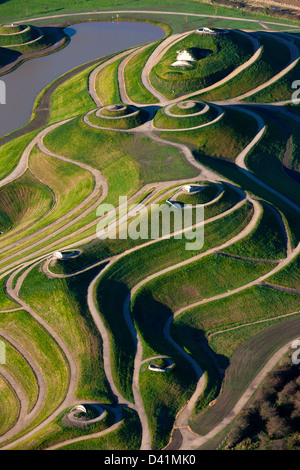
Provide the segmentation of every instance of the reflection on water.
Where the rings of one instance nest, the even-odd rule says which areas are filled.
[[[72,26],[64,30],[71,38],[69,45],[60,51],[50,55],[28,61],[23,64],[14,71],[2,77],[6,85],[6,105],[0,105],[0,136],[3,136],[23,126],[28,122],[36,96],[44,87],[63,74],[77,66],[111,53],[159,39],[164,36],[164,32],[159,28],[150,24],[129,22],[92,22]]]

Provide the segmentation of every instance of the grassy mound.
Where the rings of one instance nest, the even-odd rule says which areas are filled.
[[[114,422],[114,415],[110,409],[106,409],[106,416],[100,421],[93,423],[83,427],[79,427],[71,426],[67,423],[66,416],[70,410],[70,407],[62,412],[47,426],[33,437],[21,443],[15,447],[15,450],[43,450],[48,448],[53,445],[84,435],[88,435],[94,433],[98,433],[110,427]],[[92,405],[85,404],[85,406],[88,411],[92,409]]]
[[[89,244],[82,247],[83,251],[80,256],[69,259],[67,263],[63,260],[56,260],[56,264],[51,266],[51,272],[67,274],[106,258],[119,253],[133,247],[133,246],[140,241],[128,239],[124,240],[115,240],[111,239],[103,240],[96,240]],[[239,201],[239,194],[231,187],[224,184],[224,191],[218,201],[211,205],[205,208],[205,218],[213,217],[229,209]],[[155,153],[155,148],[153,150]]]
[[[235,31],[230,31],[228,35],[222,36],[206,36],[193,33],[171,47],[150,73],[150,79],[154,87],[168,98],[173,98],[182,94],[195,91],[213,84],[220,80],[230,73],[237,67],[249,59],[254,50],[252,44],[246,37]],[[172,67],[171,65],[176,59],[178,50],[182,50],[187,49],[192,51],[197,60],[189,67]],[[200,58],[202,52],[204,58]]]
[[[145,122],[147,117],[147,113],[143,110],[138,110],[132,106],[127,108],[125,105],[124,109],[119,109],[115,108],[110,111],[107,106],[103,111],[101,109],[101,114],[96,115],[97,111],[89,116],[89,121],[97,126],[101,127],[117,129],[129,129],[140,126]]]
[[[180,308],[201,300],[236,288],[255,279],[261,275],[269,271],[273,266],[267,263],[256,263],[252,261],[236,259],[227,257],[217,254],[212,254],[180,268],[175,269],[157,278],[150,281],[145,288],[141,288],[138,293],[135,301],[136,311],[136,316],[140,315],[144,315],[144,310],[150,310],[149,306],[154,300],[166,306],[173,312]],[[143,296],[143,303],[139,302],[139,296]]]
[[[137,110],[135,108],[123,105],[119,104],[121,105],[110,105],[105,107],[101,109],[101,114],[108,117],[117,117],[126,116],[131,113]]]
[[[76,389],[76,394],[84,399],[99,400],[107,403],[112,401],[103,369],[101,353],[101,345],[97,331],[92,321],[84,298],[84,294],[95,271],[69,279],[55,279],[49,284],[47,278],[41,273],[37,266],[26,279],[22,287],[22,296],[44,319],[58,331],[65,343],[69,347],[76,362],[78,370],[78,379]],[[54,299],[55,308],[51,306]],[[43,291],[44,295],[40,296]]]
[[[288,65],[290,58],[290,54],[287,47],[272,35],[269,37],[267,33],[263,34],[256,33],[262,46],[262,52],[258,59],[255,62],[233,78],[219,87],[200,95],[199,98],[205,100],[209,100],[230,99],[248,92],[263,84],[277,74]],[[246,102],[252,99],[250,98],[246,98]]]
[[[36,39],[41,35],[39,29],[33,26],[27,26],[29,27],[25,27],[23,31],[16,34],[4,34],[0,35],[0,46],[4,46],[8,47],[17,45],[21,45],[27,43]]]
[[[169,110],[172,114],[185,115],[187,115],[200,112],[204,109],[205,104],[200,102],[184,101],[185,102],[178,103],[170,107]]]
[[[280,223],[280,215],[272,207],[266,204],[262,204],[263,212],[258,224],[252,233],[225,250],[226,253],[242,256],[249,257],[271,259],[278,259],[286,257],[286,240],[285,235],[283,232],[283,222]]]

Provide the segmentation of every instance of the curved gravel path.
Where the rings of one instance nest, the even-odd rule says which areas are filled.
[[[145,362],[142,357],[142,342],[134,326],[130,312],[130,301],[135,292],[150,280],[231,245],[251,232],[258,222],[261,212],[261,208],[257,201],[238,189],[243,197],[234,207],[206,221],[210,223],[234,211],[248,200],[253,204],[254,212],[252,219],[245,229],[225,243],[189,259],[155,273],[134,286],[124,304],[123,313],[130,332],[136,344],[136,353],[134,365],[133,385],[134,404],[125,399],[116,388],[112,375],[110,351],[110,338],[98,311],[95,296],[95,288],[103,273],[117,260],[131,252],[162,240],[153,240],[118,255],[95,264],[108,262],[104,269],[100,271],[90,284],[87,297],[89,309],[103,342],[103,357],[105,373],[111,389],[119,404],[129,406],[138,413],[142,426],[142,442],[141,449],[151,449],[150,431],[139,388],[139,373],[141,365]],[[170,334],[170,325],[174,318],[188,308],[231,295],[256,284],[262,283],[271,288],[284,288],[264,283],[267,278],[281,269],[299,254],[300,244],[294,250],[288,249],[287,257],[281,261],[268,273],[249,283],[225,293],[197,302],[175,312],[166,323],[164,330],[165,336],[190,363],[194,369],[197,380],[197,388],[188,403],[179,414],[176,420],[176,426],[182,428],[183,442],[181,448],[195,449],[225,426],[247,401],[251,391],[262,380],[263,374],[282,352],[283,348],[277,352],[255,379],[231,412],[211,433],[204,437],[197,436],[188,430],[188,419],[195,404],[205,385],[205,379],[199,364],[174,341]],[[24,309],[44,327],[52,338],[56,341],[65,356],[70,369],[70,383],[66,396],[55,412],[34,429],[4,448],[11,448],[31,436],[51,422],[64,408],[77,402],[74,393],[77,381],[77,366],[70,352],[58,334],[25,302],[19,296],[19,291],[25,278],[38,263],[43,262],[43,270],[50,278],[52,274],[48,268],[50,260],[45,260],[45,248],[35,250],[34,254],[25,256],[0,270],[6,274],[15,266],[19,266],[9,277],[7,284],[7,291],[10,297],[20,305],[17,309]],[[142,74],[142,83],[159,101],[159,105],[171,105],[188,98],[203,93],[228,81],[257,60],[262,50],[258,40],[245,32],[240,32],[252,40],[254,52],[251,58],[222,80],[208,88],[186,95],[175,100],[168,100],[152,87],[149,78],[150,71],[167,50],[191,32],[187,33],[170,36],[162,41],[149,57]],[[107,195],[107,184],[101,173],[88,166],[49,152],[43,145],[43,138],[47,133],[70,120],[66,120],[48,127],[39,133],[26,149],[14,171],[0,182],[1,187],[19,178],[28,168],[28,159],[33,146],[38,145],[43,152],[66,162],[75,164],[92,172],[95,179],[95,190],[78,206],[54,223],[53,226],[68,216],[72,216],[89,202],[102,190],[100,201]],[[98,73],[106,66],[124,56],[118,70],[119,89],[123,102],[132,104],[127,94],[124,79],[124,69],[130,58],[150,44],[141,47],[137,47],[114,56],[94,69],[89,78],[89,93],[99,108],[102,104],[96,92],[95,82]],[[24,356],[35,372],[39,385],[39,397],[33,410],[27,415],[25,411],[27,400],[19,385],[10,379],[21,403],[21,413],[18,421],[9,432],[17,433],[33,418],[40,409],[46,392],[43,376],[29,355]],[[174,146],[183,152],[188,162],[201,172],[195,179],[204,179],[212,181],[226,181],[226,179],[205,168],[195,160],[191,151],[186,145],[172,142],[161,138],[155,133],[150,120],[138,128],[126,132],[141,132],[159,142]],[[299,212],[299,207],[284,196],[258,179],[248,171],[244,160],[252,148],[260,141],[266,129],[263,119],[255,113],[243,107],[238,108],[255,118],[258,124],[257,134],[236,159],[236,163],[248,176],[259,184],[278,196]],[[290,64],[273,79],[272,84],[296,65],[299,49],[291,41],[281,39],[289,47],[291,54]],[[70,443],[101,436],[117,428],[121,423],[119,414],[115,424],[108,429],[94,435],[89,435],[63,442],[51,448],[57,448]],[[68,223],[70,227],[93,209],[89,208]],[[92,267],[88,266],[69,275],[53,275],[53,277],[62,277],[73,276]],[[12,285],[16,276],[26,267],[25,271],[19,276],[15,286]],[[213,123],[216,120],[190,129],[197,129]],[[234,100],[226,104],[235,106],[240,103]],[[19,254],[25,254],[28,248],[21,248]],[[38,247],[41,241],[32,244],[30,248]],[[65,236],[59,242],[66,241],[71,237]],[[173,131],[173,129],[155,129],[159,131]],[[52,242],[48,247],[55,247],[58,243]],[[63,230],[57,229],[52,235],[56,235]],[[145,191],[147,185],[134,195]],[[80,241],[92,240],[95,235]],[[4,258],[8,261],[16,255]],[[65,247],[77,246],[78,242]],[[76,234],[80,234],[82,230],[76,230]],[[195,14],[190,16],[205,16]],[[220,119],[223,113],[215,119]],[[152,187],[159,183],[148,185]],[[95,221],[88,226],[95,225]]]

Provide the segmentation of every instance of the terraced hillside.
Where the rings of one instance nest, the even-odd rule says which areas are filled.
[[[299,36],[297,27],[292,32],[234,30],[220,36],[203,36],[194,30],[168,35],[162,40],[124,51],[84,66],[57,86],[52,93],[47,124],[6,142],[0,149],[1,172],[0,189],[0,338],[7,357],[0,366],[0,449],[178,449],[217,448],[230,425],[267,374],[300,335],[299,280],[299,104],[292,102],[292,79],[300,61]],[[210,54],[197,56],[198,63],[175,72],[184,78],[172,82],[174,51],[183,47],[210,50]],[[167,206],[174,215],[166,226],[158,213]],[[188,214],[185,225],[178,226],[176,215]],[[20,26],[15,35],[27,32]]]
[[[68,38],[63,32],[63,31],[56,28],[44,27],[38,27],[33,25],[19,24],[13,24],[0,25],[0,74],[2,75],[12,69],[19,65],[24,61],[42,54],[49,53],[54,50],[58,50],[68,43]]]

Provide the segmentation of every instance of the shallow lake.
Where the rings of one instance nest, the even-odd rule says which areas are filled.
[[[118,22],[94,22],[77,24],[64,30],[71,38],[70,42],[64,49],[47,56],[27,61],[12,72],[1,77],[6,86],[6,104],[0,104],[0,137],[20,128],[26,124],[30,118],[33,105],[37,94],[52,81],[71,69],[82,64],[114,52],[118,52],[127,48],[157,40],[165,35],[164,31],[158,27],[147,23],[125,22]]]

